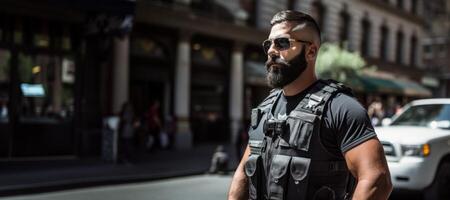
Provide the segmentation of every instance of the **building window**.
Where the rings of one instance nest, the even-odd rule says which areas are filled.
[[[47,21],[44,21],[40,23],[36,23],[35,28],[36,31],[33,36],[33,43],[35,47],[40,47],[45,48],[49,47],[50,43],[49,30],[49,25]]]
[[[296,0],[288,0],[288,3],[287,8],[290,10],[295,10],[295,8]]]
[[[10,69],[9,64],[11,55],[9,50],[0,48],[0,127],[4,127],[3,124],[7,124],[9,119],[8,114],[8,107],[10,96],[9,98],[10,77]]]
[[[417,58],[416,60],[416,52],[417,40],[416,36],[412,36],[411,41],[410,58],[410,65],[412,66],[416,66],[417,63],[416,62]]]
[[[403,9],[404,8],[404,4],[403,0],[397,0],[397,6],[399,9]]]
[[[387,60],[388,50],[388,41],[389,29],[384,24],[381,28],[381,32],[380,49],[380,54],[379,52],[380,58],[381,60],[385,61]]]
[[[340,46],[343,48],[348,49],[349,34],[350,22],[350,16],[345,9],[340,14],[340,25],[339,36]]]
[[[22,20],[18,18],[16,18],[14,22],[13,37],[13,43],[18,45],[22,44],[23,40],[23,31]]]
[[[413,14],[417,14],[417,0],[411,0],[411,11]]]
[[[0,13],[0,42],[3,42],[4,40],[5,31],[6,29],[5,24],[6,26],[4,16],[5,15],[1,15]]]
[[[9,43],[11,43],[13,40],[14,24],[14,18],[10,16],[6,15],[0,15],[0,25],[1,33],[0,42]]]
[[[130,50],[132,55],[136,56],[140,56],[152,58],[157,59],[163,59],[167,56],[164,50],[164,47],[161,42],[155,40],[151,38],[143,37],[132,37],[131,40]]]
[[[19,63],[19,77],[21,93],[22,96],[20,114],[22,118],[30,120],[35,119],[46,119],[53,122],[64,122],[72,117],[74,110],[74,97],[75,63],[72,57],[61,57],[58,55],[39,54],[35,55],[20,53],[18,57]]]
[[[255,0],[240,0],[240,4],[241,8],[247,12],[248,16],[247,20],[247,24],[253,26],[256,24],[256,7],[257,1]]]
[[[324,20],[325,12],[326,12],[325,8],[322,3],[318,2],[320,1],[315,1],[312,5],[312,17],[315,19],[319,26],[322,32],[323,32],[324,28]]]
[[[431,54],[432,52],[431,44],[428,44],[424,45],[424,50],[423,50],[425,54]]]
[[[362,21],[362,32],[361,51],[361,55],[363,56],[367,56],[369,55],[370,39],[370,33],[371,25],[370,21],[366,18],[365,17]]]
[[[404,35],[402,31],[400,29],[397,33],[396,40],[396,60],[395,58],[396,63],[401,63],[403,59],[403,53],[402,55],[403,49],[403,41]]]

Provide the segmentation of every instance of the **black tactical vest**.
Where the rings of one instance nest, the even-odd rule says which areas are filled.
[[[321,142],[320,129],[322,121],[322,114],[329,99],[340,91],[351,95],[350,89],[337,82],[331,80],[325,81],[319,80],[308,90],[306,95],[296,107],[288,116],[286,120],[278,120],[273,117],[272,111],[274,104],[282,94],[282,90],[272,90],[271,94],[256,108],[252,110],[251,123],[249,134],[250,155],[245,165],[245,172],[249,181],[249,199],[255,200],[267,199],[286,200],[309,200],[322,199],[333,200],[350,199],[354,188],[355,179],[348,170],[344,159],[328,152]]]

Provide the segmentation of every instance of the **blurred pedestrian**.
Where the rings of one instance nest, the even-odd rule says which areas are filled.
[[[119,132],[119,141],[120,139],[119,148],[119,162],[124,163],[131,163],[133,151],[134,149],[134,132],[135,128],[134,113],[132,104],[129,102],[125,102],[122,106],[121,113],[120,111]]]
[[[160,138],[160,134],[162,129],[162,125],[161,120],[159,114],[160,105],[159,101],[155,101],[150,104],[150,107],[147,115],[148,131],[149,134],[148,139],[149,146],[150,150],[153,150],[157,148],[161,147]]]
[[[403,110],[401,105],[398,103],[397,103],[394,108],[395,110],[395,114],[396,116],[400,114]]]
[[[228,166],[229,158],[228,154],[225,152],[224,147],[223,145],[218,145],[212,157],[211,164],[209,171],[209,173],[213,173],[211,174],[217,173],[226,174],[228,170]]]
[[[174,144],[175,137],[176,131],[176,122],[174,117],[172,116],[168,116],[166,119],[164,127],[166,133],[168,137],[168,144],[167,148],[172,149]]]
[[[385,115],[385,113],[383,103],[382,103],[380,98],[378,97],[369,105],[368,110],[368,114],[370,119],[373,126],[377,126],[381,125],[381,121],[382,121]]]

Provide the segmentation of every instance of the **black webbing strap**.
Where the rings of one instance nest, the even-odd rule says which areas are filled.
[[[248,142],[250,149],[250,154],[262,155],[262,151],[264,150],[266,144],[265,143],[266,140],[265,139],[263,140],[251,140]]]
[[[341,83],[337,82],[333,80],[318,80],[315,84],[310,90],[309,94],[300,102],[294,110],[302,111],[315,114],[321,117],[322,114],[326,106],[326,104],[330,99],[331,97],[339,92],[343,92],[351,95],[351,89],[348,88]]]

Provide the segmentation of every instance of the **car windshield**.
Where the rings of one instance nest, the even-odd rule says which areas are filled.
[[[410,107],[393,121],[391,125],[399,125],[420,126],[438,128],[450,129],[450,104],[433,104],[431,105],[418,105]]]

